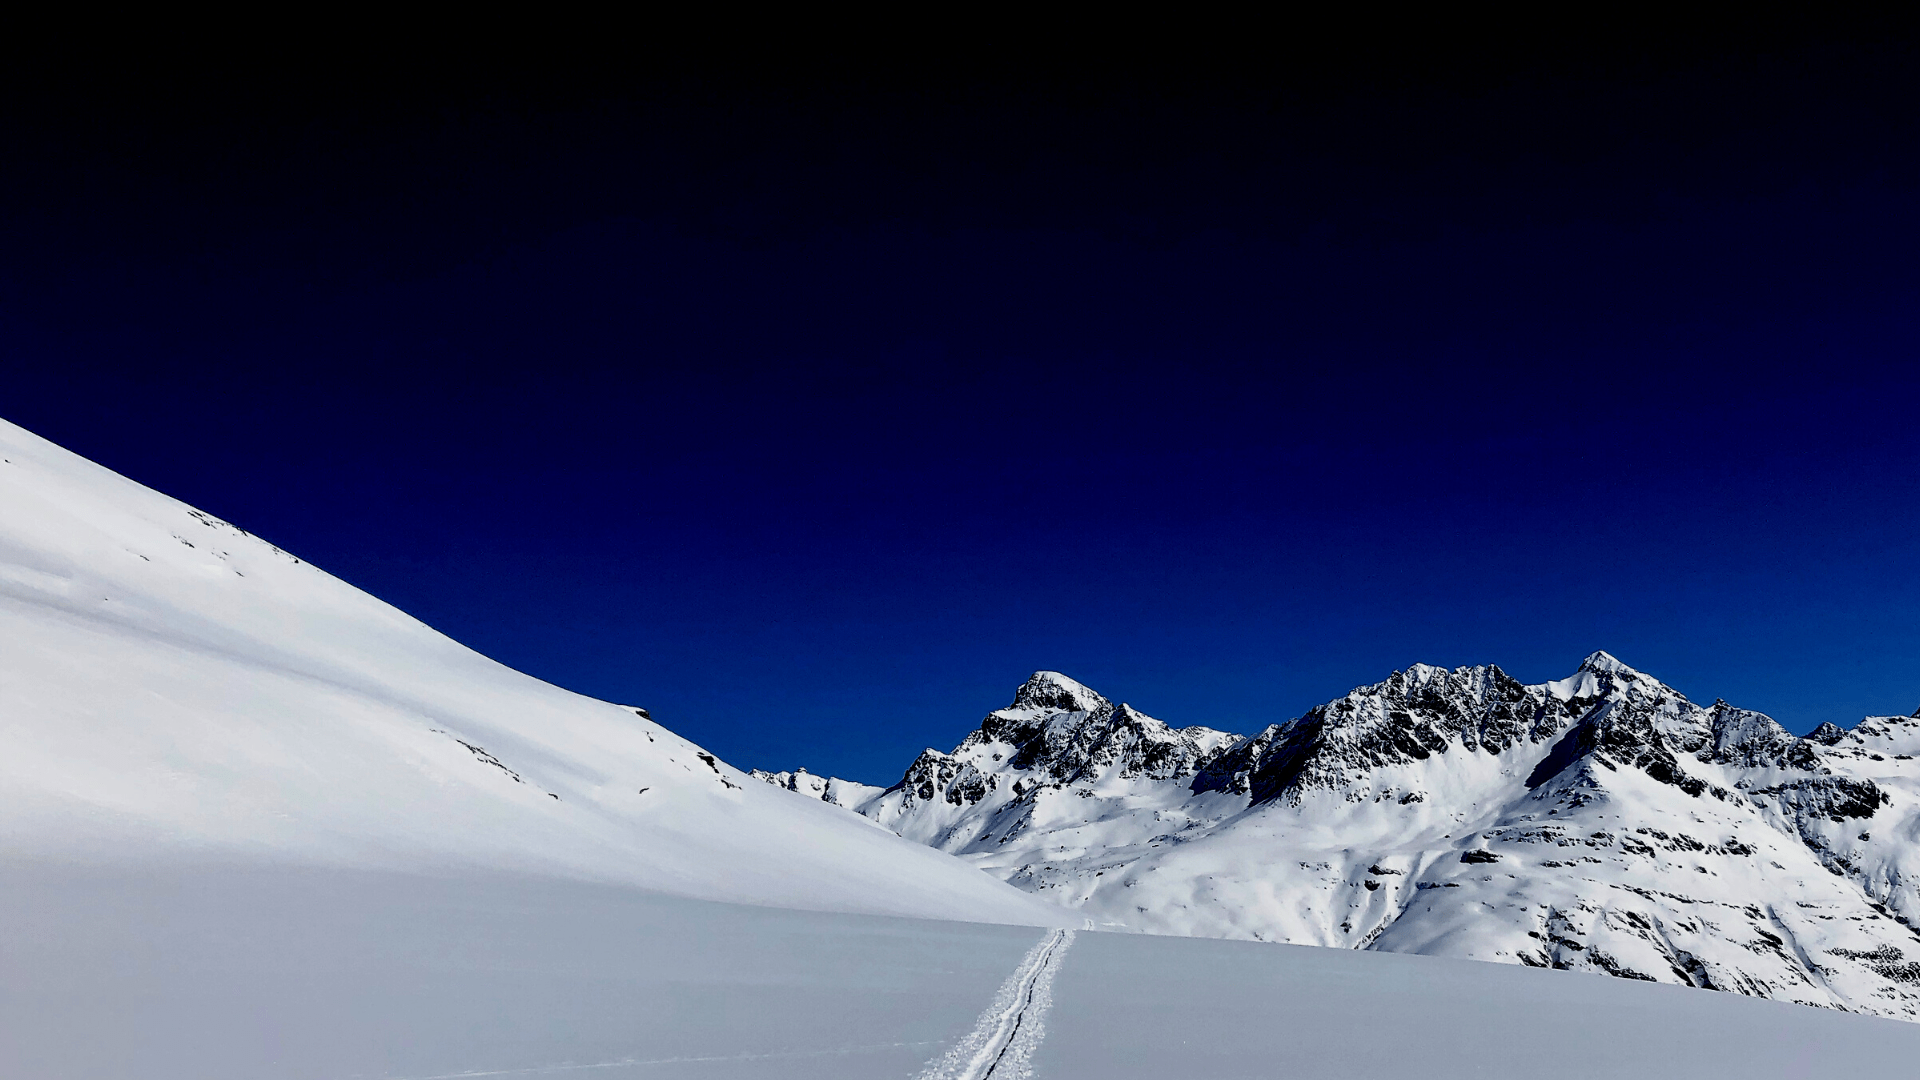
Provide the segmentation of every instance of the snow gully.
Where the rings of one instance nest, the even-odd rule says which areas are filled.
[[[1064,929],[1054,931],[1029,951],[967,1035],[943,1056],[928,1065],[917,1080],[1024,1080],[1031,1076],[1031,1058],[1044,1035],[1044,1018],[1052,1003],[1051,984],[1076,931]]]

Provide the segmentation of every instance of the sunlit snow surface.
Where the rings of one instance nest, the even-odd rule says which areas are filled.
[[[819,803],[804,804],[751,779],[634,709],[589,699],[510,670],[237,527],[128,480],[0,421],[0,784],[0,855],[103,862],[241,859],[360,868],[480,867],[599,880],[713,899],[836,910],[1043,924],[1072,920],[978,870]]]
[[[711,903],[581,883],[489,876],[437,878],[340,870],[199,867],[139,872],[7,865],[0,883],[0,1076],[185,1080],[417,1080],[473,1077],[907,1080],[940,1063],[994,1011],[1001,988],[1049,930],[809,912]],[[1053,971],[1043,1036],[1028,1050],[1036,1080],[1156,1078],[1613,1077],[1766,1078],[1909,1075],[1920,1056],[1920,1025],[1575,973],[1356,951],[1080,931]]]

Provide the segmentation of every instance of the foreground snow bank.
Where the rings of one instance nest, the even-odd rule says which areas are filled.
[[[1044,929],[783,910],[706,902],[579,882],[472,875],[438,877],[331,869],[56,867],[0,864],[0,1076],[164,1080],[523,1077],[899,1080],[935,1068],[997,1016],[1006,982],[1029,989]],[[1581,974],[1405,955],[1081,931],[1049,970],[1051,1004],[1037,1039],[1005,1038],[1040,1080],[1124,1080],[1181,1076],[1318,1078],[1531,1076],[1740,1078],[1907,1075],[1920,1055],[1920,1025]]]

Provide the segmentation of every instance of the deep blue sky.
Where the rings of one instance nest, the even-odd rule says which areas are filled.
[[[1527,681],[1558,677],[1600,647],[1706,701],[1721,696],[1802,729],[1920,705],[1920,65],[1902,44],[1796,34],[1765,42],[1451,56],[1300,46],[1314,63],[1067,63],[814,65],[687,61],[639,80],[618,64],[341,71],[37,69],[13,76],[0,138],[0,415],[269,538],[508,664],[584,693],[638,704],[731,761],[889,782],[923,745],[950,746],[1036,667],[1057,668],[1169,721],[1254,730],[1411,663],[1498,663]]]

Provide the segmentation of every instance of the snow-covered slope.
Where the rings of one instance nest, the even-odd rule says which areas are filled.
[[[230,524],[132,482],[12,425],[0,422],[0,796],[0,860],[181,863],[262,860],[370,868],[485,867],[621,883],[688,896],[798,907],[1027,923],[1061,922],[1063,915],[971,867],[820,805],[797,812],[792,797],[765,787],[652,721],[643,710],[591,700],[502,667],[402,613]]]
[[[1920,873],[1920,718],[1882,717],[1796,739],[1768,717],[1718,702],[1707,708],[1601,652],[1564,680],[1525,686],[1491,665],[1447,670],[1420,664],[1250,737],[1162,723],[1055,672],[1039,672],[949,755],[928,749],[893,787],[851,803],[854,811],[1115,928],[1465,957],[1705,987],[1913,1020],[1920,1012]]]

